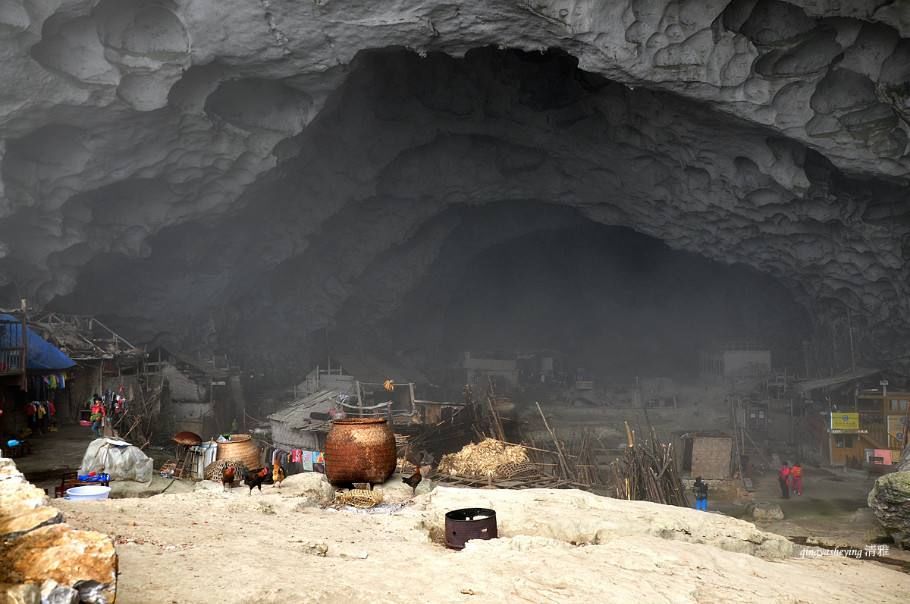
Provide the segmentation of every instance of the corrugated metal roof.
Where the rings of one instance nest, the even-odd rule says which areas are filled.
[[[268,416],[270,420],[287,424],[292,429],[317,429],[323,426],[327,426],[330,422],[323,420],[315,420],[310,417],[311,413],[316,412],[327,413],[330,409],[334,408],[337,397],[348,394],[338,390],[322,390],[293,402],[289,406]]]
[[[880,369],[870,368],[857,368],[856,370],[847,372],[831,377],[812,380],[796,383],[795,388],[798,392],[803,393],[811,392],[815,390],[832,388],[862,379],[882,372]]]

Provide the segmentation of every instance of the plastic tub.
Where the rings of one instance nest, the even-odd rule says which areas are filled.
[[[108,499],[111,489],[109,486],[92,485],[68,488],[66,494],[66,499],[76,501],[82,501],[101,500]]]

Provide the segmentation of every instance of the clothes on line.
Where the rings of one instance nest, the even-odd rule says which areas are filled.
[[[273,465],[277,462],[284,468],[287,475],[291,475],[304,472],[320,471],[324,473],[324,452],[312,451],[308,451],[300,449],[286,449],[279,447],[270,446],[266,448],[264,458],[267,462]]]

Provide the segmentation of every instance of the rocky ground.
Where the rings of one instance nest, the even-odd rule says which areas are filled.
[[[56,502],[71,525],[112,534],[120,557],[119,602],[225,602],[248,603],[329,602],[629,602],[899,602],[910,587],[909,575],[869,563],[841,558],[801,559],[797,549],[781,537],[757,530],[754,525],[720,515],[638,502],[623,502],[576,491],[497,491],[423,487],[416,498],[405,503],[385,504],[376,511],[323,508],[332,490],[316,474],[290,478],[280,492],[271,486],[250,496],[244,488],[225,493],[210,483],[191,493],[86,503]],[[499,514],[500,540],[470,543],[462,552],[447,550],[438,542],[444,511],[467,505],[491,505]],[[406,500],[407,491],[386,492],[387,501]]]
[[[867,545],[871,515],[856,515],[872,482],[865,477],[819,470],[807,473],[804,497],[781,501],[773,480],[756,482],[755,500],[783,508],[784,520],[752,524],[723,516],[634,502],[623,502],[576,491],[505,491],[449,489],[420,484],[416,498],[394,478],[383,490],[385,504],[373,512],[325,507],[334,493],[318,474],[290,477],[281,490],[268,486],[250,496],[242,486],[227,494],[215,483],[191,483],[159,479],[152,485],[120,484],[115,495],[130,498],[91,503],[52,500],[73,528],[97,530],[113,537],[119,557],[118,602],[335,602],[344,597],[351,601],[423,602],[502,601],[557,602],[587,601],[747,602],[894,601],[910,584],[910,576],[876,563],[838,558],[800,559],[799,549],[777,535],[809,537],[827,545]],[[500,540],[472,544],[463,552],[451,552],[438,543],[445,510],[486,504],[499,512]],[[42,469],[77,465],[87,441],[82,433],[66,432],[36,446],[35,457],[23,459],[22,468],[51,479]],[[724,512],[747,517],[744,511],[728,505]],[[903,555],[892,547],[891,557]]]
[[[77,530],[65,523],[59,510],[49,505],[44,491],[27,482],[12,460],[0,457],[0,603],[6,604],[71,603],[74,597],[79,601],[101,604],[112,601],[116,592],[117,552],[109,536],[98,532]]]
[[[807,466],[803,495],[782,499],[775,471],[754,477],[754,491],[750,493],[752,503],[779,508],[784,518],[770,518],[758,521],[758,525],[765,530],[790,537],[802,537],[834,545],[861,547],[871,542],[880,531],[867,507],[867,497],[874,484],[874,478],[861,471],[831,470]],[[747,501],[715,502],[714,508],[728,515],[754,520]]]

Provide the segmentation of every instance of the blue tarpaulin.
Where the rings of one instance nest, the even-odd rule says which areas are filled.
[[[27,369],[37,371],[58,371],[73,367],[77,364],[63,352],[42,338],[30,328],[27,328]],[[8,314],[0,314],[0,348],[16,348],[21,346],[22,338],[22,325],[20,320]]]

